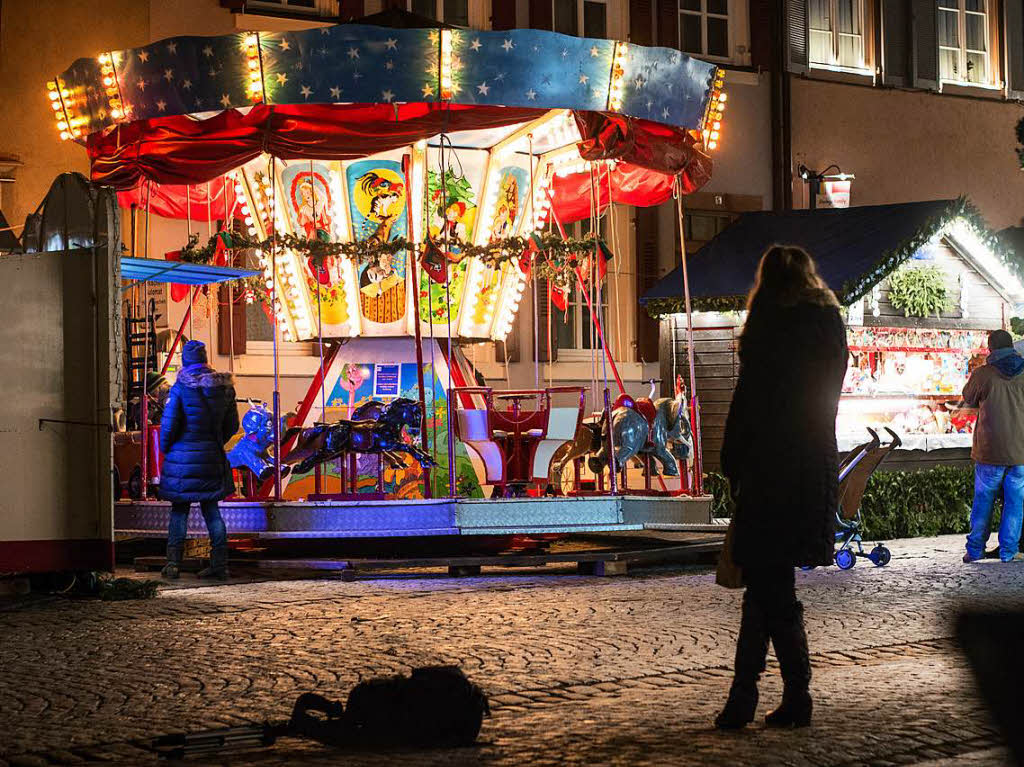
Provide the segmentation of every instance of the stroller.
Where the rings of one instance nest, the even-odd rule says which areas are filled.
[[[891,551],[880,542],[869,552],[864,551],[862,543],[862,522],[860,506],[868,479],[888,454],[902,444],[898,435],[889,428],[884,428],[891,438],[889,443],[883,446],[877,433],[868,427],[872,439],[852,450],[839,465],[839,505],[836,518],[837,524],[836,541],[840,544],[834,555],[835,564],[842,570],[851,569],[856,563],[857,557],[865,557],[878,567],[886,566],[891,560]]]

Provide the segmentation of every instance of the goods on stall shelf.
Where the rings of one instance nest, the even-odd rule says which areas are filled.
[[[957,409],[962,390],[970,371],[986,353],[987,334],[981,331],[943,330],[908,328],[850,328],[848,332],[850,359],[837,420],[837,430],[841,449],[850,438],[860,439],[865,427],[888,427],[907,438],[909,446],[932,447],[959,447],[969,445],[976,418],[975,414]],[[934,437],[930,442],[914,438],[915,434]]]

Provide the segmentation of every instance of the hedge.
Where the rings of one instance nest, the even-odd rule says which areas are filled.
[[[879,540],[913,537],[925,537],[946,534],[967,533],[974,485],[973,467],[939,466],[931,469],[912,472],[875,472],[868,481],[861,505],[865,540]],[[725,497],[727,482],[721,474],[708,474],[705,480],[705,489],[714,496],[712,508],[715,516],[729,516]],[[993,530],[998,527],[999,507],[998,501],[993,521]]]

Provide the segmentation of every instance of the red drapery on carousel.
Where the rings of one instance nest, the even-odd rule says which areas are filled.
[[[187,219],[201,223],[211,219],[214,224],[230,217],[238,217],[234,204],[235,198],[233,184],[222,175],[206,183],[191,185],[150,184],[143,180],[134,188],[117,192],[118,206],[127,210],[134,205],[140,210],[145,210],[147,206],[154,215],[170,218]],[[207,195],[208,188],[210,198],[208,206]]]
[[[284,159],[350,160],[402,147],[442,132],[492,128],[525,122],[542,116],[547,110],[418,103],[414,104],[254,106],[245,113],[231,109],[204,119],[178,116],[128,123],[87,138],[93,181],[118,188],[121,206],[146,205],[146,179],[153,181],[150,203],[153,214],[184,219],[190,210],[194,221],[207,218],[205,182],[210,181],[212,200],[210,216],[224,220],[231,207],[231,189],[225,194],[222,175],[266,152]],[[577,112],[577,123],[583,138],[578,149],[586,160],[616,159],[618,163],[611,172],[612,202],[644,206],[661,204],[671,196],[673,176],[680,174],[683,193],[697,190],[711,177],[711,159],[695,149],[692,137],[676,128],[617,115]],[[576,221],[590,214],[590,173],[555,178],[552,205],[562,222]],[[608,203],[608,176],[600,175],[598,203],[602,210]]]

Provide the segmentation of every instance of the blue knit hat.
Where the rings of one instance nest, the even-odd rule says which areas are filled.
[[[203,364],[208,362],[206,347],[203,342],[196,340],[190,340],[184,346],[182,352],[182,364],[186,367],[198,364]]]

